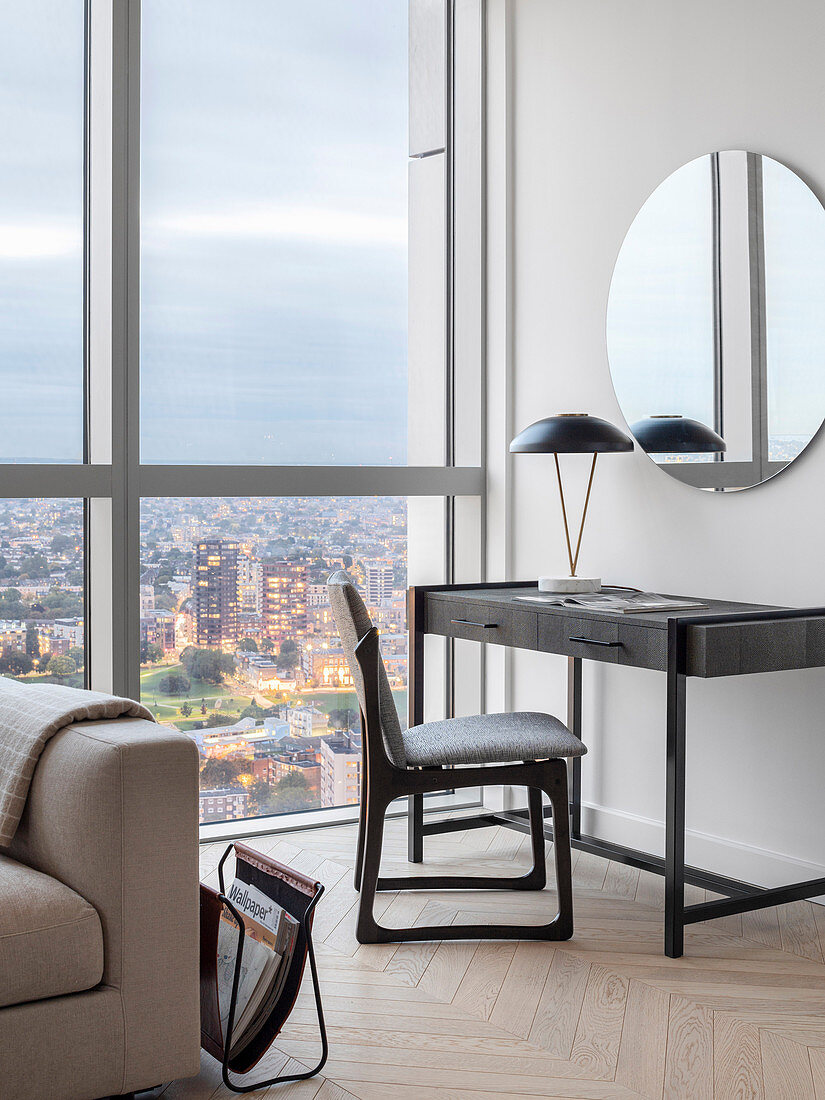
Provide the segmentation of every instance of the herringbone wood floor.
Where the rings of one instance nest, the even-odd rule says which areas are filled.
[[[358,946],[353,933],[357,896],[351,884],[355,829],[348,826],[255,839],[253,845],[319,878],[328,887],[317,913],[315,930],[330,1039],[330,1056],[321,1078],[250,1094],[255,1097],[326,1100],[505,1100],[528,1096],[603,1100],[635,1097],[716,1100],[825,1100],[825,908],[807,902],[691,927],[683,960],[671,961],[661,955],[662,879],[574,851],[576,936],[566,943],[498,942]],[[499,919],[504,913],[539,922],[555,909],[550,888],[545,893],[460,893],[379,895],[385,923]],[[483,864],[507,875],[530,861],[526,836],[508,830],[493,828],[426,839],[424,873],[436,866],[448,873],[476,871]],[[284,1064],[313,1064],[317,1048],[311,993],[306,985],[291,1020],[259,1070],[278,1073]],[[231,1095],[221,1084],[217,1063],[204,1054],[200,1077],[166,1086],[163,1100],[223,1100]],[[404,821],[388,822],[384,866],[406,873]],[[223,843],[202,847],[202,877],[212,883]]]

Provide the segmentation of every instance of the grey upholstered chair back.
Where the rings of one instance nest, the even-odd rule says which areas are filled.
[[[373,625],[363,601],[351,579],[345,571],[340,570],[329,576],[327,588],[331,608],[353,679],[362,713],[365,713],[365,696],[363,678],[355,653],[356,644],[369,632]],[[379,655],[378,668],[379,710],[382,736],[385,750],[392,763],[399,767],[406,767],[404,744],[400,724],[383,662]]]

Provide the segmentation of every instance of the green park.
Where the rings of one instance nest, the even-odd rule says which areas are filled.
[[[221,682],[193,677],[183,662],[161,663],[142,667],[140,677],[141,700],[160,722],[172,724],[182,730],[235,724],[250,707],[252,716],[262,717],[269,708],[286,704],[306,704],[326,713],[349,710],[357,714],[357,700],[354,691],[334,688],[314,688],[261,692],[242,682],[233,673],[224,673]],[[406,690],[397,688],[393,693],[398,708],[403,713],[406,706]],[[188,681],[188,688],[181,690]]]

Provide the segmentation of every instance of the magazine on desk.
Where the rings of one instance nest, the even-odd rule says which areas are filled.
[[[518,600],[552,606],[622,614],[639,614],[655,612],[699,609],[708,606],[699,601],[684,599],[676,599],[649,592],[633,592],[617,593],[604,592],[570,595],[541,592],[528,596],[515,596]]]
[[[251,1042],[266,1022],[282,992],[294,952],[299,924],[294,918],[254,886],[236,879],[229,887],[227,895],[244,919],[245,935],[243,954],[237,994],[231,1053],[236,1054]],[[224,1036],[227,1028],[238,946],[239,926],[229,910],[223,907],[218,934],[217,976],[221,1023]]]

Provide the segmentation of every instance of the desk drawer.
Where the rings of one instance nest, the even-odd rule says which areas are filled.
[[[621,646],[618,622],[556,615],[543,615],[539,617],[538,633],[539,649],[544,652],[550,652],[610,663],[618,663]]]
[[[619,636],[621,643],[618,660],[620,664],[636,667],[665,671],[667,667],[667,654],[668,634],[666,629],[632,625],[619,621]]]
[[[426,628],[427,632],[449,637],[453,637],[534,650],[537,648],[537,613],[529,610],[518,610],[470,604],[464,601],[451,602],[432,600],[427,602]]]
[[[544,652],[552,652],[610,663],[617,663],[629,666],[665,670],[667,659],[667,631],[659,629],[642,627],[625,623],[621,619],[606,621],[587,618],[543,615],[539,617],[539,649]]]
[[[757,621],[738,623],[699,625],[688,627],[686,669],[689,676],[712,677],[818,667],[825,665],[825,621],[817,617],[803,617],[794,619]]]

